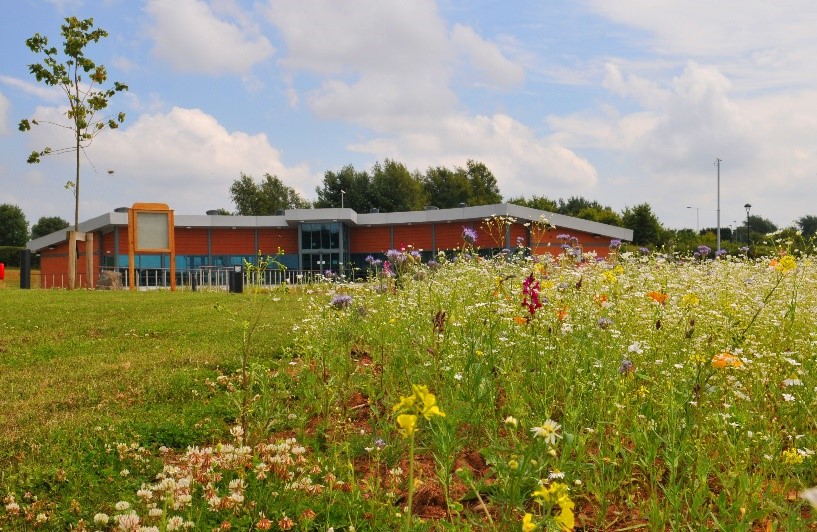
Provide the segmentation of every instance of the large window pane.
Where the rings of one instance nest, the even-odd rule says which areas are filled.
[[[311,249],[320,249],[321,245],[321,224],[311,224],[311,234],[312,244]]]
[[[340,234],[339,236],[340,228],[340,223],[334,223],[330,225],[330,249],[340,249]]]

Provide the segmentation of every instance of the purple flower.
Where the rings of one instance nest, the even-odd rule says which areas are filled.
[[[648,255],[650,252],[650,250],[649,249],[645,247],[642,247],[638,250],[644,255]]]
[[[387,259],[391,261],[394,264],[402,264],[407,260],[408,256],[405,252],[398,250],[394,249],[386,250],[386,255]]]
[[[698,252],[700,256],[705,258],[706,257],[711,253],[711,248],[705,245],[700,245],[698,248]]]
[[[571,237],[571,235],[567,234],[558,234],[556,238],[560,240],[569,240]]]
[[[467,227],[463,227],[462,237],[465,242],[472,245],[476,242],[477,238],[477,232],[472,228]]]
[[[607,329],[611,326],[613,325],[613,321],[609,318],[605,317],[602,317],[598,319],[598,326],[602,329]]]
[[[350,295],[342,294],[335,294],[330,302],[330,306],[334,309],[338,309],[338,310],[347,308],[351,305],[352,301],[352,297]]]
[[[715,257],[717,258],[725,255],[729,252],[725,249],[720,249],[715,252]]]
[[[615,250],[619,248],[623,242],[619,239],[612,239],[609,244],[609,248]]]
[[[623,359],[618,370],[619,374],[626,375],[634,371],[635,367],[632,361],[627,359]]]
[[[365,262],[369,263],[371,265],[375,262],[375,258],[371,255],[367,255],[365,259]]]
[[[749,247],[748,246],[744,246],[738,249],[742,253],[747,253],[749,251]]]

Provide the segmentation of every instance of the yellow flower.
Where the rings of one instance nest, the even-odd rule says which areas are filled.
[[[413,385],[414,395],[421,401],[422,405],[420,412],[427,420],[435,415],[445,417],[445,413],[440,410],[436,405],[436,397],[428,391],[428,388],[424,385]]]
[[[397,417],[397,422],[400,428],[400,431],[404,438],[411,436],[416,430],[416,425],[418,417],[417,415],[406,414],[402,414]]]
[[[778,261],[774,261],[773,265],[776,270],[782,273],[786,273],[797,268],[796,260],[793,256],[789,255],[785,255]]]
[[[801,464],[804,460],[803,455],[795,448],[783,450],[781,458],[784,464],[790,465],[794,465]]]
[[[692,293],[688,293],[683,296],[681,301],[683,306],[691,307],[696,306],[700,303],[700,298],[696,294]]]
[[[522,523],[522,532],[533,532],[536,528],[536,524],[532,522],[533,517],[531,513],[526,513],[523,518]]]
[[[414,405],[417,399],[416,395],[413,394],[409,396],[401,396],[400,402],[393,407],[393,412],[403,411],[411,409]]]
[[[566,505],[564,507],[560,506],[562,508],[560,513],[554,517],[554,520],[561,530],[566,531],[572,531],[575,526],[575,517],[572,509],[573,505],[572,501],[568,501],[570,506]]]

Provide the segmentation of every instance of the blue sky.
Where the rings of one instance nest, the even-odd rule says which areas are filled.
[[[752,211],[784,227],[805,214],[817,214],[817,6],[811,0],[637,1],[609,0],[490,1],[304,0],[18,0],[4,4],[4,27],[0,40],[0,202],[20,205],[31,224],[43,215],[73,219],[73,195],[63,187],[73,173],[72,156],[51,156],[38,166],[24,163],[31,149],[69,145],[58,128],[42,125],[26,135],[16,130],[20,118],[60,119],[64,98],[36,83],[27,66],[40,59],[25,47],[25,39],[39,32],[59,44],[59,27],[65,16],[91,17],[111,35],[88,50],[88,56],[108,67],[109,79],[127,83],[131,90],[112,99],[110,110],[128,114],[123,128],[97,136],[82,163],[80,219],[86,219],[138,201],[167,203],[180,214],[197,214],[213,208],[232,208],[228,186],[244,172],[259,178],[269,171],[312,200],[325,172],[351,164],[362,170],[388,157],[422,171],[431,166],[464,166],[468,158],[483,162],[495,173],[503,196],[583,196],[619,210],[647,201],[667,227],[695,227],[697,210],[701,227],[716,225],[716,157],[721,158],[721,226],[728,227],[745,219],[744,203],[752,204]]]

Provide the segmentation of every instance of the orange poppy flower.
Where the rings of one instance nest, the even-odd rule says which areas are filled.
[[[597,294],[594,296],[594,300],[598,305],[602,305],[609,300],[606,294]]]
[[[557,317],[559,321],[562,321],[567,317],[568,313],[568,307],[563,307],[558,310],[558,312]]]
[[[523,325],[528,323],[528,319],[525,317],[518,316],[514,316],[513,321],[518,325]]]
[[[654,301],[663,305],[665,304],[668,298],[668,294],[661,292],[653,291],[649,291],[646,295]]]
[[[728,367],[734,367],[736,368],[742,366],[742,362],[739,357],[734,356],[730,353],[725,352],[719,353],[713,356],[711,363],[714,368],[721,369]]]

